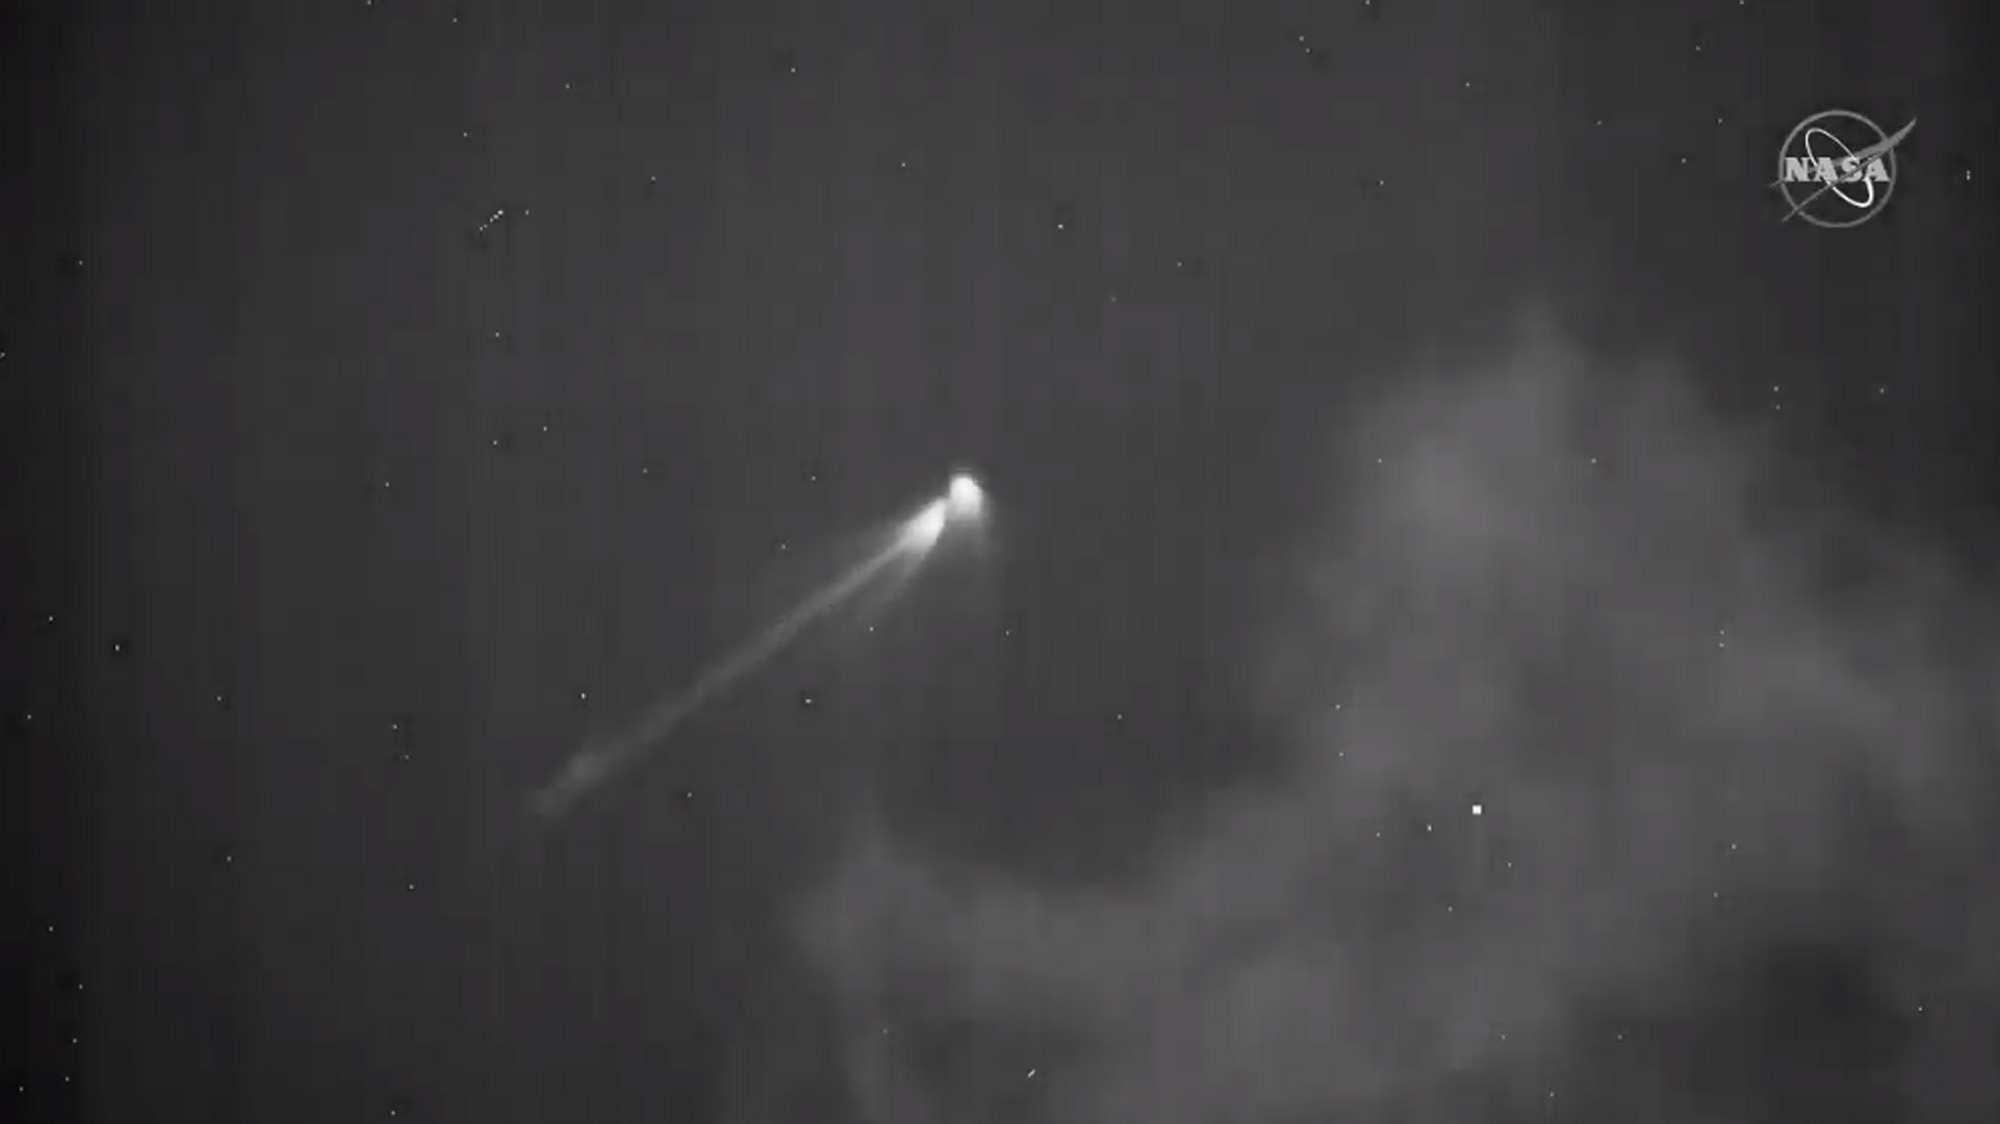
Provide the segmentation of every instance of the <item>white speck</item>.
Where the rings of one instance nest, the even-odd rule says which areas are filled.
[[[1475,803],[1471,805],[1471,814],[1475,816],[1479,816],[1483,815],[1483,805],[1479,803]]]
[[[1426,833],[1431,833],[1433,830],[1433,826],[1429,823],[1425,823],[1424,829]]]
[[[406,883],[406,892],[413,892],[415,888],[414,883],[413,882],[409,883]]]
[[[588,692],[587,691],[579,691],[578,696],[580,701],[587,701],[588,697]]]
[[[1026,1073],[1025,1077],[1031,1079],[1036,1076],[1038,1069],[1036,1068],[1031,1068]]]

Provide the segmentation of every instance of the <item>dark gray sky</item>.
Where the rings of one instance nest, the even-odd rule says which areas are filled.
[[[32,967],[4,1095],[46,1120],[940,1122],[1628,1121],[1632,1124],[1989,1120],[2000,1116],[2000,934],[1994,558],[1993,101],[1974,4],[1453,2],[682,4],[348,1],[206,6],[199,18],[40,3],[6,19],[0,373],[10,589],[0,640],[11,846],[7,941]],[[534,827],[524,803],[582,742],[617,731],[857,558],[959,467],[990,489],[981,542],[954,531],[897,592],[827,620],[565,821]],[[1838,105],[1911,133],[1891,205],[1852,231],[1790,223],[1769,184],[1780,141],[1801,117]]]

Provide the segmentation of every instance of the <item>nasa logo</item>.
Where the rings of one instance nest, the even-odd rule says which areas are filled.
[[[1833,229],[1857,226],[1883,211],[1897,183],[1896,147],[1915,128],[1915,118],[1891,136],[1862,114],[1838,108],[1817,113],[1795,125],[1781,147],[1778,159],[1778,177],[1773,184],[1788,206],[1782,222],[1796,217],[1816,226]]]

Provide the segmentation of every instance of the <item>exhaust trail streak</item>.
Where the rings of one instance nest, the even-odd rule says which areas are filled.
[[[534,794],[530,806],[533,815],[546,821],[559,817],[609,778],[670,737],[676,728],[700,707],[787,647],[804,628],[857,593],[888,565],[899,558],[922,553],[936,536],[920,523],[903,532],[892,545],[818,591],[761,633],[750,639],[700,675],[686,690],[656,706],[629,728],[611,739],[579,751],[550,783]]]

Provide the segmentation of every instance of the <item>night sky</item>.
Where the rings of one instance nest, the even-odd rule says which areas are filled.
[[[798,1],[313,0],[125,6],[37,0],[0,15],[0,576],[0,707],[10,876],[0,900],[10,974],[0,1114],[36,1121],[1114,1124],[1978,1122],[2000,1120],[2000,388],[1995,389],[1996,103],[1981,4],[1702,0]],[[562,819],[535,821],[527,802],[580,746],[615,735],[864,556],[961,469],[984,482],[987,509],[735,683]],[[1853,230],[1789,222],[1770,180],[1792,125],[1836,106],[1916,129],[1900,147],[1895,199]]]

